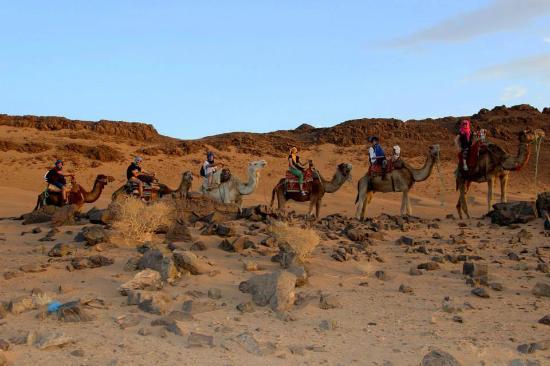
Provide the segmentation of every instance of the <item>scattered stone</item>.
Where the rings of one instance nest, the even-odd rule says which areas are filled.
[[[200,347],[204,346],[213,347],[214,345],[214,337],[212,336],[201,334],[199,333],[191,332],[189,336],[188,337],[188,343],[189,347]]]
[[[548,274],[550,273],[550,264],[548,263],[538,263],[536,270],[539,271],[543,273]]]
[[[473,278],[477,277],[488,276],[488,265],[486,264],[468,262],[464,262],[463,265],[463,274]]]
[[[216,233],[218,236],[227,237],[235,236],[235,229],[231,226],[224,224],[217,224],[216,229]]]
[[[83,228],[79,235],[86,241],[87,245],[91,246],[108,241],[108,236],[105,230],[102,226],[88,226]]]
[[[238,304],[236,307],[236,309],[242,313],[251,313],[255,311],[255,308],[253,302],[250,301],[250,302]]]
[[[25,214],[20,217],[23,219],[23,225],[35,224],[47,222],[51,221],[54,214],[59,208],[57,206],[47,205],[49,206],[44,206],[30,213]]]
[[[203,301],[188,300],[183,303],[182,309],[184,313],[192,315],[214,311],[218,310],[218,307],[215,302]]]
[[[319,327],[321,330],[326,331],[334,330],[340,327],[338,321],[334,320],[324,320],[320,323]]]
[[[3,276],[5,280],[11,280],[11,279],[23,276],[23,272],[19,271],[8,271],[3,273]]]
[[[276,350],[276,346],[270,342],[262,343],[258,342],[250,332],[246,332],[241,334],[234,338],[234,341],[237,343],[248,352],[255,355],[260,356],[267,356],[273,354]]]
[[[322,309],[326,310],[333,309],[342,308],[342,305],[339,300],[337,296],[328,294],[322,294],[320,298],[319,307]]]
[[[149,269],[147,269],[136,274],[133,279],[120,286],[119,290],[123,295],[127,295],[129,290],[152,290],[152,291],[160,289],[163,287],[161,277],[159,272]]]
[[[537,216],[533,202],[523,201],[516,201],[518,202],[497,203],[493,205],[494,210],[489,213],[492,223],[502,226],[506,226],[511,224],[524,223],[534,220]]]
[[[454,316],[453,316],[452,320],[455,322],[459,323],[463,323],[464,321],[462,316],[456,315]]]
[[[197,257],[193,252],[187,251],[174,251],[173,256],[176,267],[181,271],[189,271],[191,274],[196,275],[206,274],[212,272],[212,267],[208,264],[202,260]]]
[[[532,291],[533,294],[537,296],[546,297],[550,297],[550,283],[538,282],[537,282]]]
[[[414,292],[413,288],[409,286],[402,284],[401,284],[399,288],[399,292],[405,293],[408,294],[413,294]]]
[[[126,271],[130,272],[133,271],[138,270],[138,264],[140,260],[140,257],[136,257],[138,256],[129,258],[125,265],[124,264],[123,270]]]
[[[415,239],[411,237],[407,236],[401,236],[401,237],[398,241],[399,245],[400,244],[411,246],[415,244]]]
[[[493,282],[494,283],[490,283],[489,286],[492,290],[497,291],[503,291],[504,288],[502,284],[501,283]]]
[[[152,331],[148,328],[141,328],[138,330],[138,334],[142,336],[147,336],[152,334]]]
[[[423,269],[429,271],[437,270],[440,269],[440,265],[436,262],[431,261],[431,262],[422,263],[417,266],[418,269]]]
[[[177,269],[173,259],[170,257],[165,256],[157,249],[152,249],[145,252],[139,260],[137,264],[137,269],[141,270],[146,269],[151,269],[159,272],[163,281],[172,281],[179,277],[179,273]]]
[[[242,236],[232,241],[225,239],[220,243],[219,248],[226,251],[230,252],[234,252],[241,253],[243,250],[256,247],[255,243],[247,236]]]
[[[75,246],[71,244],[63,243],[58,243],[53,246],[48,253],[49,258],[50,257],[63,257],[68,255],[72,255],[75,251]]]
[[[546,325],[550,325],[550,315],[545,315],[543,318],[539,319],[538,323]]]
[[[245,261],[244,263],[244,267],[245,271],[252,272],[260,270],[259,264],[253,261]]]
[[[276,271],[268,274],[256,275],[250,279],[239,284],[239,291],[252,294],[252,299],[255,304],[259,306],[265,306],[269,304],[273,311],[286,311],[291,309],[295,299],[295,294],[294,290],[296,283],[296,276],[288,271]]]
[[[439,350],[434,350],[429,353],[425,355],[422,361],[421,366],[461,366],[461,364],[450,354],[446,352]]]
[[[190,248],[191,251],[205,251],[207,248],[206,244],[204,242],[200,241],[197,241],[193,243]]]
[[[77,350],[72,351],[70,354],[75,357],[83,357],[85,356],[85,352],[81,349],[77,349]]]
[[[183,323],[179,321],[173,321],[165,327],[166,331],[167,331],[179,336],[183,336],[185,332],[185,327]]]
[[[490,296],[488,292],[483,288],[479,287],[478,287],[471,290],[471,293],[479,297],[484,298],[489,298]]]
[[[389,277],[386,272],[382,270],[377,270],[379,271],[376,271],[374,275],[375,275],[376,278],[382,281],[386,281],[389,280]]]
[[[208,297],[215,300],[219,299],[222,297],[221,290],[218,288],[212,288],[208,289]]]
[[[115,321],[115,323],[118,324],[121,329],[125,329],[139,325],[144,318],[142,315],[132,314],[127,314],[129,315],[125,315],[118,317]]]
[[[191,234],[188,228],[183,221],[177,220],[175,224],[171,226],[166,235],[166,239],[170,241],[182,241],[191,242],[192,240]]]
[[[22,272],[29,273],[37,273],[46,271],[46,270],[48,266],[47,264],[26,264],[28,265],[23,265],[19,268]]]
[[[356,242],[360,242],[364,241],[368,239],[368,231],[363,229],[352,228],[347,230],[346,229],[346,234],[349,239]]]
[[[540,217],[544,217],[544,212],[550,213],[550,192],[542,192],[537,195],[536,206],[537,212]]]
[[[74,343],[74,340],[70,337],[67,336],[62,333],[55,332],[47,333],[46,334],[38,335],[34,343],[35,347],[41,350],[44,350],[49,348],[58,347],[62,347],[68,344]]]
[[[413,267],[411,267],[409,271],[409,274],[412,276],[419,276],[423,274],[423,272],[417,268]]]
[[[528,344],[522,344],[518,346],[517,347],[517,351],[524,354],[529,354],[533,353],[537,350],[536,343],[532,343]]]
[[[81,308],[81,304],[80,301],[73,301],[62,304],[55,313],[57,320],[65,322],[85,322],[90,321],[94,319],[94,317]]]
[[[154,292],[156,293],[152,293],[150,297],[144,300],[137,305],[139,309],[148,313],[160,315],[166,313],[167,309],[170,299],[166,294],[162,293]]]
[[[287,271],[295,275],[296,277],[296,287],[301,287],[307,284],[308,276],[308,274],[305,268],[305,267],[297,265],[291,265],[291,266],[287,268]]]
[[[37,306],[33,300],[32,296],[21,296],[11,300],[8,304],[8,309],[11,313],[16,315],[32,310],[36,309]]]
[[[10,343],[3,339],[0,339],[0,350],[4,351],[8,351],[10,348]]]

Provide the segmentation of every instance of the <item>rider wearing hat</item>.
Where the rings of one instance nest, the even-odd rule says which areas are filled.
[[[303,173],[306,168],[300,161],[300,157],[297,155],[298,151],[297,147],[292,147],[289,154],[288,159],[289,170],[293,175],[297,177],[299,184],[299,188],[302,195],[306,195],[303,189],[304,177],[304,173]]]
[[[368,149],[369,155],[369,160],[371,165],[380,165],[382,169],[383,180],[386,178],[386,172],[387,162],[385,154],[379,142],[379,138],[376,136],[369,136],[368,141],[373,145]]]
[[[54,168],[48,171],[45,177],[48,184],[48,190],[56,192],[61,192],[63,203],[67,203],[67,195],[66,184],[67,186],[66,176],[75,176],[72,174],[65,174],[63,171],[63,162],[61,159],[57,159],[54,165]]]
[[[205,177],[204,178],[204,182],[203,185],[207,190],[212,187],[213,183],[213,178],[214,174],[218,169],[218,168],[215,162],[215,157],[213,152],[209,151],[207,154],[207,158],[205,162],[203,164],[201,171],[201,176]]]
[[[470,148],[472,144],[472,140],[471,125],[469,120],[466,119],[461,122],[460,126],[459,133],[455,138],[455,145],[458,151],[461,152],[462,162],[462,167],[464,171],[468,171],[467,161]]]
[[[135,157],[134,161],[128,166],[127,171],[127,179],[130,184],[137,185],[139,193],[140,198],[143,198],[143,181],[139,178],[142,171],[141,164],[143,160],[140,156]]]

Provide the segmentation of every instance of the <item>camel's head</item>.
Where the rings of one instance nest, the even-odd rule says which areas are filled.
[[[347,179],[351,179],[352,164],[348,163],[342,163],[338,165],[338,171]]]
[[[101,174],[96,177],[96,182],[101,183],[105,185],[109,183],[109,182],[113,182],[115,180],[114,177],[110,176],[106,176],[106,175]]]
[[[267,162],[264,160],[260,160],[258,161],[254,161],[249,163],[248,167],[249,171],[255,171],[253,172],[263,169],[266,165],[267,167]]]
[[[193,173],[191,171],[187,171],[183,173],[182,176],[183,181],[184,181],[190,184],[192,183],[194,176],[193,178]]]
[[[528,128],[519,133],[519,141],[522,143],[531,143],[540,138],[543,138],[545,135],[544,131],[540,129],[532,130]]]
[[[437,159],[439,156],[440,152],[440,148],[439,144],[434,144],[429,147],[429,154],[430,154],[432,158]]]

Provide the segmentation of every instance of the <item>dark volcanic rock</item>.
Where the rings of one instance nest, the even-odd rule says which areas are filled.
[[[285,311],[290,310],[294,302],[295,296],[294,290],[296,283],[296,276],[290,272],[284,271],[276,271],[268,274],[256,275],[250,279],[239,284],[239,289],[243,292],[252,294],[252,299],[256,305],[261,306],[270,305],[273,310],[278,311]]]
[[[53,246],[48,253],[48,256],[53,257],[61,257],[73,254],[75,251],[75,246],[71,244],[61,243],[59,243]]]
[[[501,226],[506,226],[511,224],[524,223],[534,220],[537,216],[534,203],[526,201],[519,201],[517,202],[498,203],[493,205],[494,210],[489,214],[493,224],[497,224]]]
[[[422,361],[421,366],[462,366],[453,356],[446,352],[439,350],[434,350],[429,353],[425,355]]]

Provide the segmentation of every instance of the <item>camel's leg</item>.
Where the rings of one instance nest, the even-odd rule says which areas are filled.
[[[362,178],[359,183],[358,188],[357,205],[356,214],[356,218],[360,220],[364,220],[364,211],[365,213],[364,206],[365,202],[368,188],[366,182],[364,185],[363,183],[364,179]]]
[[[493,194],[494,186],[494,182],[495,184],[494,178],[490,177],[489,176],[487,180],[488,188],[488,194],[487,198],[488,210],[487,212],[491,211]]]
[[[283,211],[283,212],[286,211],[286,200],[284,196],[284,193],[279,190],[277,193],[278,210]]]
[[[45,193],[40,193],[42,194],[39,194],[37,198],[37,202],[35,207],[33,211],[35,211],[40,208],[43,201],[43,194]]]
[[[407,190],[403,192],[405,202],[406,212],[407,215],[410,216],[412,215],[412,208],[409,195],[409,191]]]
[[[316,205],[316,201],[318,201],[311,198],[309,204],[308,217],[312,217],[313,213],[314,206]]]
[[[367,203],[370,204],[371,204],[374,194],[374,192],[372,191],[368,191],[367,196]]]
[[[367,207],[370,201],[369,196],[370,192],[367,192],[367,193],[362,200],[362,209],[361,213],[360,218],[361,221],[365,220],[366,217]]]
[[[319,219],[320,217],[320,210],[322,201],[319,197],[316,201],[315,208],[316,206],[316,219]]]
[[[500,182],[501,198],[501,202],[503,203],[507,202],[507,187],[509,176],[508,174],[504,174],[500,176]]]
[[[460,188],[460,204],[461,210],[465,213],[467,218],[470,218],[466,198],[469,188],[470,184],[466,181]],[[459,216],[462,220],[462,216],[459,210]]]

